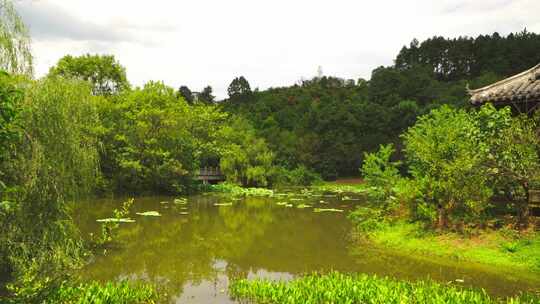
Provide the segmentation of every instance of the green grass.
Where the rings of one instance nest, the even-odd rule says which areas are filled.
[[[287,282],[276,282],[261,280],[252,281],[244,280],[234,281],[228,289],[232,297],[238,300],[250,303],[268,303],[298,304],[321,303],[349,303],[382,304],[431,303],[435,304],[444,303],[464,303],[479,304],[502,303],[516,304],[531,303],[540,303],[540,298],[532,295],[523,295],[516,297],[501,299],[491,297],[483,290],[464,289],[453,285],[444,285],[430,281],[409,282],[395,280],[362,274],[351,275],[335,272],[324,275],[310,275]]]
[[[110,282],[103,284],[97,282],[83,283],[76,285],[64,284],[49,297],[44,303],[68,304],[148,304],[157,302],[158,295],[153,287],[146,285],[129,283],[125,281],[123,282]]]
[[[490,265],[524,269],[525,270],[540,271],[540,234],[534,233],[524,236],[518,236],[514,233],[509,233],[505,230],[491,231],[483,231],[478,236],[468,237],[458,234],[449,232],[440,234],[426,231],[417,223],[409,223],[402,220],[391,224],[380,225],[374,230],[367,232],[362,232],[361,235],[367,235],[369,240],[379,245],[386,247],[398,249],[403,252],[428,255],[433,255],[486,264]]]

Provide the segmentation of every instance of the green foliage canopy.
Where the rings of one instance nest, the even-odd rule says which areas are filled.
[[[93,55],[87,54],[82,56],[76,57],[69,55],[65,56],[59,60],[56,66],[50,67],[49,76],[60,76],[79,79],[90,82],[93,86],[92,91],[94,95],[107,95],[116,94],[124,90],[129,89],[130,86],[127,80],[125,68],[117,61],[113,55]]]

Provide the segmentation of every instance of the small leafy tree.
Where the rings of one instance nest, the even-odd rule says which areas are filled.
[[[364,180],[370,185],[378,187],[386,187],[390,184],[395,183],[399,178],[399,172],[398,168],[402,163],[398,161],[392,162],[391,158],[395,150],[392,144],[381,145],[376,153],[364,153],[364,161],[361,170]]]
[[[490,149],[482,139],[478,125],[474,118],[463,110],[457,110],[444,106],[426,115],[419,118],[418,122],[403,135],[406,156],[410,171],[413,177],[424,185],[423,189],[424,201],[428,203],[430,207],[437,210],[438,216],[437,227],[442,228],[448,227],[450,219],[461,220],[468,218],[476,218],[487,208],[487,202],[492,194],[492,190],[489,186],[489,172],[485,165],[486,152]]]
[[[90,82],[93,86],[92,91],[94,95],[109,95],[116,94],[124,90],[129,89],[130,86],[127,80],[125,68],[117,61],[113,55],[93,55],[87,54],[82,56],[76,57],[69,55],[65,56],[59,60],[56,66],[52,67],[49,72],[49,76],[61,76],[70,78],[74,78]]]
[[[402,163],[391,161],[392,155],[395,151],[392,144],[387,145],[381,145],[378,151],[373,153],[364,153],[364,161],[361,169],[362,175],[365,181],[371,188],[369,192],[371,201],[372,200],[385,203],[387,205],[392,194],[393,189],[399,180],[400,178],[398,167]]]

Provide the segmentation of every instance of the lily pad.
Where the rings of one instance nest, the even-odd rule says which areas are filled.
[[[215,203],[214,206],[231,206],[234,204],[231,202],[229,203]]]
[[[135,213],[138,215],[145,216],[149,216],[158,217],[162,215],[159,212],[155,211],[147,211],[145,212],[139,212]]]
[[[106,218],[104,219],[99,219],[95,221],[100,222],[109,222],[126,223],[132,223],[136,221],[130,218]]]
[[[166,201],[161,201],[160,204],[167,204],[170,202]]]
[[[180,199],[176,198],[178,199],[174,199],[174,203],[177,204],[182,204],[180,205],[187,204],[187,199],[183,198]]]
[[[180,215],[187,215],[190,213],[186,212],[179,212]]]
[[[331,208],[323,209],[325,208],[316,208],[315,207],[314,212],[344,212],[344,210]]]
[[[281,206],[285,206],[289,204],[286,202],[277,202],[276,205]]]
[[[302,209],[305,208],[309,208],[313,206],[306,204],[299,204],[301,205],[297,205],[296,208]]]

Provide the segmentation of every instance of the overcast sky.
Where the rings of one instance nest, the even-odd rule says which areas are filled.
[[[352,0],[266,0],[152,0],[19,0],[16,6],[31,30],[36,76],[41,76],[65,54],[78,55],[88,53],[113,54],[127,69],[128,78],[132,84],[141,85],[150,80],[161,80],[174,87],[187,84],[195,92],[210,84],[219,98],[226,97],[226,87],[234,77],[244,75],[253,87],[261,89],[292,84],[302,78],[309,78],[316,75],[318,66],[322,67],[324,74],[348,78],[369,78],[372,70],[381,65],[390,65],[400,49],[414,38],[421,40],[436,35],[455,37],[462,35],[474,36],[496,32],[506,34],[526,29],[540,33],[540,0],[378,0],[374,1]]]

